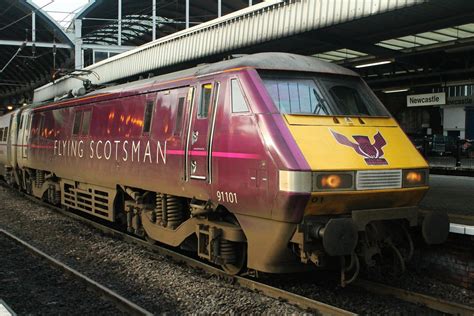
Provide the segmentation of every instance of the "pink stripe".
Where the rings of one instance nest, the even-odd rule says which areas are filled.
[[[184,155],[184,151],[182,150],[168,150],[167,148],[166,153],[166,154],[175,155]]]
[[[214,157],[231,158],[250,159],[258,159],[261,157],[257,154],[240,153],[224,152],[213,152],[212,156]]]
[[[190,151],[190,155],[193,156],[207,156],[207,152],[205,151]]]
[[[248,159],[260,159],[260,155],[256,154],[245,153],[223,152],[213,152],[212,155],[213,157],[226,158]],[[190,151],[190,155],[193,156],[207,156],[207,152],[205,151]],[[182,150],[167,150],[166,153],[172,155],[184,155],[184,151]]]
[[[36,144],[28,145],[14,144],[11,146],[18,147],[25,147],[39,149],[51,149],[55,148],[53,146],[41,145],[34,145]]]
[[[50,149],[54,148],[53,146],[41,145],[36,145],[32,144],[34,145],[28,146],[32,148],[45,149]]]

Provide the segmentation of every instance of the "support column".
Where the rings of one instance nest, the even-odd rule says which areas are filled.
[[[189,0],[186,0],[186,29],[189,28],[190,23],[189,22]]]
[[[221,17],[222,15],[222,0],[217,0],[218,4],[218,17]]]
[[[120,46],[121,46],[122,42],[122,0],[118,0],[118,38],[117,45]]]
[[[75,48],[74,46],[75,53],[75,69],[81,69],[83,68],[82,47],[82,20],[77,18],[74,22],[75,28]]]
[[[155,40],[156,38],[156,0],[152,0],[152,39]]]
[[[251,0],[249,0],[248,4],[249,2],[249,6],[252,6],[253,5],[253,1]]]
[[[33,10],[32,12],[32,42],[34,43],[36,40],[36,14]]]

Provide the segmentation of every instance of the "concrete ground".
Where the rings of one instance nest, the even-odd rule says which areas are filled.
[[[421,203],[421,207],[425,209],[438,210],[446,211],[451,214],[468,215],[474,216],[474,177],[453,176],[437,175],[430,175],[430,189]]]

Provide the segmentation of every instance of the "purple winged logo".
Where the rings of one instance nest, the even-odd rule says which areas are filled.
[[[387,143],[379,131],[374,136],[374,143],[371,142],[368,136],[362,135],[353,135],[352,138],[357,142],[355,143],[350,140],[345,136],[334,131],[331,128],[330,130],[332,134],[338,143],[353,148],[357,153],[365,158],[365,162],[369,165],[388,165],[387,159],[383,158],[384,153],[382,149]]]

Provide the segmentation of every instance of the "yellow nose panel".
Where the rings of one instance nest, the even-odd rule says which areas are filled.
[[[341,117],[335,118],[331,117],[301,116],[285,115],[287,125],[296,142],[304,155],[312,170],[356,170],[379,169],[426,168],[427,164],[408,138],[392,118],[363,118],[363,120]]]

